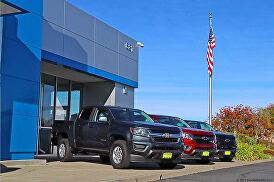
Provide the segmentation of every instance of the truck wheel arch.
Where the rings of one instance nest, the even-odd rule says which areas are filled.
[[[58,132],[56,135],[55,139],[53,140],[53,144],[57,145],[59,141],[63,138],[68,138],[68,135],[66,133],[62,132]]]
[[[114,141],[121,140],[128,141],[125,139],[127,138],[121,135],[114,134],[110,136],[109,142],[109,146],[111,146]]]

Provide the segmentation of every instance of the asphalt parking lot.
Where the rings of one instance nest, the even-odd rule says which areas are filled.
[[[208,182],[206,181],[215,182],[220,182],[218,181],[227,182],[237,182],[253,181],[270,182],[274,182],[274,161],[270,161],[272,162],[266,162],[248,165],[236,167],[234,167],[226,169],[222,169],[205,172],[177,177],[165,180],[165,182],[177,182],[181,181],[188,182]]]
[[[236,161],[227,163],[223,162],[216,162],[206,165],[202,165],[192,161],[184,161],[182,164],[178,165],[176,169],[170,170],[163,170],[158,167],[158,165],[152,164],[137,163],[133,164],[131,168],[122,170],[113,169],[110,164],[103,164],[98,157],[94,156],[94,157],[79,156],[74,158],[74,161],[70,162],[60,162],[55,160],[55,158],[48,158],[48,162],[40,165],[16,165],[10,166],[6,164],[1,164],[1,179],[3,182],[16,181],[64,181],[68,182],[73,181],[129,181],[153,181],[197,173],[227,168],[240,166],[262,162],[263,161],[248,162]]]

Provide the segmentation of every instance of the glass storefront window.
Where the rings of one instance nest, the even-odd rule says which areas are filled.
[[[70,120],[72,121],[76,119],[77,115],[79,112],[80,107],[81,95],[82,84],[78,83],[72,82],[71,91],[71,95],[70,112]]]
[[[45,74],[41,74],[41,87],[42,91],[41,108],[41,123],[40,127],[52,127],[54,120],[74,120],[79,112],[81,105],[81,96],[83,85],[82,83],[72,81]]]
[[[58,78],[57,80],[57,84],[56,101],[56,107],[55,116],[55,120],[68,120],[69,106],[69,96],[70,84],[69,80],[64,79],[60,78]]]
[[[81,96],[83,84],[78,82],[72,82],[72,81],[45,74],[41,74],[41,102],[40,109],[41,118],[39,128],[38,153],[47,154],[52,153],[51,136],[51,132],[53,124],[55,120],[75,120],[80,109],[81,103]]]
[[[54,101],[55,83],[55,78],[54,76],[46,75],[42,75],[41,79],[42,83],[42,107],[41,126],[44,127],[50,127],[53,125],[54,113]]]

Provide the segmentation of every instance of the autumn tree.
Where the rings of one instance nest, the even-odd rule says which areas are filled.
[[[230,132],[232,132],[236,134],[240,133],[244,134],[253,135],[254,133],[254,128],[252,127],[254,114],[253,110],[251,107],[242,105],[238,105],[233,107],[231,106],[227,106],[220,109],[218,113],[214,116],[212,124],[218,130]]]
[[[269,137],[269,132],[268,132],[270,125],[270,116],[268,112],[264,109],[262,108],[258,108],[260,109],[256,109],[256,111],[253,120],[254,136],[257,141],[260,139],[263,139],[265,137]]]
[[[256,140],[268,140],[268,144],[271,144],[274,139],[274,104],[270,104],[270,105],[264,108],[259,108],[253,109],[248,106],[238,105],[233,107],[231,106],[227,106],[220,109],[218,113],[214,116],[212,124],[218,130],[223,131],[232,132],[236,134],[243,134],[255,137]]]
[[[267,107],[259,109],[259,110],[257,113],[257,125],[259,128],[263,128],[262,130],[258,132],[258,139],[263,139],[268,140],[268,144],[271,145],[274,138],[274,104],[271,104],[267,106]]]

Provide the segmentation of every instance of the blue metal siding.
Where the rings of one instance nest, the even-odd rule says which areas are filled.
[[[27,1],[23,0],[8,0],[8,2],[13,4],[26,10],[29,13],[23,14],[5,16],[3,19],[3,35],[2,46],[1,69],[1,152],[0,160],[13,159],[29,159],[33,158],[36,151],[37,132],[38,120],[38,114],[40,87],[40,72],[42,25],[42,0],[31,0]]]

